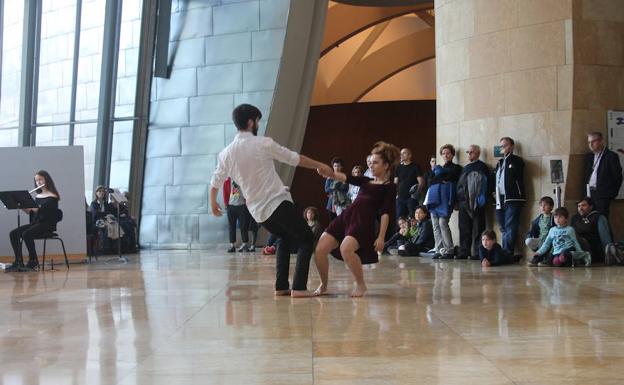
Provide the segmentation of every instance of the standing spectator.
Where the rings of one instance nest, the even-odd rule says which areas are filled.
[[[366,158],[367,169],[364,173],[364,177],[365,176],[369,178],[374,179],[374,177],[372,171],[372,156],[370,153]]]
[[[349,184],[349,186],[347,194],[350,201],[351,202],[355,201],[360,189],[360,186],[353,185]],[[351,175],[355,177],[360,177],[363,175],[363,171],[362,166],[358,165],[355,165],[352,170]]]
[[[470,145],[467,151],[469,163],[464,167],[459,179],[457,190],[457,200],[459,204],[459,219],[460,247],[458,259],[465,259],[470,258],[475,260],[479,260],[479,247],[481,243],[482,234],[485,230],[485,206],[487,199],[489,187],[489,176],[491,172],[487,165],[479,159],[481,151],[479,145]]]
[[[513,154],[515,143],[513,139],[508,137],[504,137],[499,140],[503,155],[503,157],[498,163],[495,172],[495,180],[496,218],[502,234],[503,248],[509,253],[513,255],[516,242],[519,225],[521,209],[526,200],[524,178],[524,163],[522,158]]]
[[[332,220],[342,213],[342,212],[350,203],[347,195],[349,186],[346,182],[335,180],[330,178],[326,178],[325,183],[325,191],[328,197],[326,208],[329,213],[330,218]],[[335,157],[330,161],[334,172],[342,172],[343,166],[343,162],[341,158]]]
[[[452,259],[454,256],[454,245],[451,232],[449,225],[449,221],[452,214],[456,199],[456,185],[462,171],[462,167],[452,162],[455,152],[455,148],[450,144],[445,144],[440,149],[440,154],[444,163],[443,166],[437,165],[434,169],[430,187],[427,193],[426,204],[431,215],[435,242],[435,250],[434,259]]]
[[[577,202],[577,214],[572,217],[571,224],[576,231],[579,237],[579,241],[585,250],[591,252],[592,261],[597,262],[604,262],[605,249],[608,244],[612,242],[609,224],[606,216],[602,214],[594,209],[594,202],[590,197],[586,197]]]
[[[400,152],[400,156],[401,164],[397,167],[395,175],[394,182],[397,186],[396,209],[396,215],[399,217],[412,215],[418,205],[418,199],[413,198],[410,191],[415,185],[418,192],[421,192],[424,187],[424,180],[421,169],[416,163],[412,162],[412,151],[408,148],[403,148]]]
[[[233,180],[229,178],[229,196],[226,207],[227,211],[230,247],[227,252],[232,253],[236,251],[235,245],[237,224],[240,229],[242,243],[238,250],[240,252],[252,251],[248,248],[249,236],[249,221],[251,216],[246,205],[246,201],[239,185]],[[225,183],[227,184],[227,179]]]
[[[437,164],[436,156],[435,155],[431,157],[429,164],[430,165],[429,169],[425,172],[423,177],[425,186],[424,185],[423,191],[428,191],[429,188],[431,184],[431,180],[433,176],[433,171],[435,167]],[[425,195],[426,194],[421,194],[420,199],[419,198],[420,205],[424,205]]]
[[[315,237],[315,241],[318,241],[323,231],[323,229],[318,219],[318,212],[317,208],[313,206],[308,206],[304,211],[304,217],[307,223]]]
[[[588,143],[591,153],[586,154],[584,160],[584,190],[582,194],[592,198],[594,205],[594,209],[606,216],[608,220],[609,214],[609,207],[612,200],[617,196],[623,180],[622,173],[622,168],[620,164],[619,157],[616,153],[606,148],[602,133],[598,132],[593,132],[588,134]]]

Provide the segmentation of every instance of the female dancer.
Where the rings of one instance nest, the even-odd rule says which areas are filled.
[[[336,258],[344,260],[356,280],[356,288],[352,291],[351,296],[360,297],[364,295],[367,289],[363,276],[362,264],[378,263],[378,257],[377,253],[383,250],[385,237],[388,225],[393,218],[395,207],[396,187],[392,180],[392,174],[399,161],[399,149],[391,144],[383,142],[377,142],[371,152],[371,167],[373,178],[348,176],[340,172],[322,173],[323,176],[354,185],[360,186],[360,191],[355,201],[340,216],[333,220],[322,235],[316,247],[315,258],[316,265],[322,282],[313,295],[322,295],[327,292],[328,282],[328,255],[330,251]],[[375,222],[378,215],[381,215],[379,233],[375,236]]]
[[[40,187],[35,198],[38,207],[25,209],[22,210],[30,215],[30,224],[24,225],[15,229],[10,232],[10,239],[15,255],[15,260],[13,264],[5,269],[5,272],[15,272],[36,270],[39,266],[36,250],[34,242],[34,238],[43,234],[55,231],[58,220],[58,203],[60,197],[53,181],[48,172],[41,170],[36,173],[34,177],[35,187]],[[26,266],[23,264],[22,251],[20,240],[25,243],[29,253],[29,260]]]

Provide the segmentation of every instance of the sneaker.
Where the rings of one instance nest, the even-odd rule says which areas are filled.
[[[228,249],[227,250],[228,253],[232,253],[236,251],[236,250],[235,246],[232,246]]]
[[[243,244],[238,248],[238,252],[245,252],[249,251],[247,246],[244,244]]]
[[[439,253],[435,253],[432,257],[432,259],[439,259],[443,256]]]
[[[533,266],[531,267],[539,266],[537,265],[541,262],[540,261],[537,257],[533,257],[528,263],[528,266]]]
[[[255,246],[251,245],[253,246],[248,247],[247,250],[249,252],[255,252],[256,250],[255,251]]]
[[[453,259],[454,257],[454,255],[452,254],[444,254],[439,258],[442,259]]]
[[[550,265],[545,261],[541,261],[536,265],[539,267],[549,267]]]
[[[29,260],[26,266],[26,269],[35,271],[39,270],[39,265],[38,261],[34,260]]]
[[[18,272],[22,272],[27,271],[24,265],[20,262],[21,263],[14,263],[7,267],[4,271],[5,273]]]
[[[262,253],[264,255],[274,255],[276,251],[275,246],[267,246],[263,248]]]

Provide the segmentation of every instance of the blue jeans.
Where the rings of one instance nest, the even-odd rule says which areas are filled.
[[[521,209],[525,202],[508,202],[503,204],[502,208],[496,210],[496,217],[502,236],[502,248],[513,256],[519,227]]]

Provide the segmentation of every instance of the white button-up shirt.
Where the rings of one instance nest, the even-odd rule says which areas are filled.
[[[298,166],[300,159],[299,154],[276,143],[272,138],[255,136],[250,132],[243,131],[238,133],[232,142],[219,153],[216,168],[210,183],[212,187],[217,189],[221,188],[227,177],[231,177],[241,188],[245,195],[247,207],[255,220],[259,223],[266,221],[284,200],[292,201],[291,195],[286,189],[275,169],[274,160],[293,166]]]

